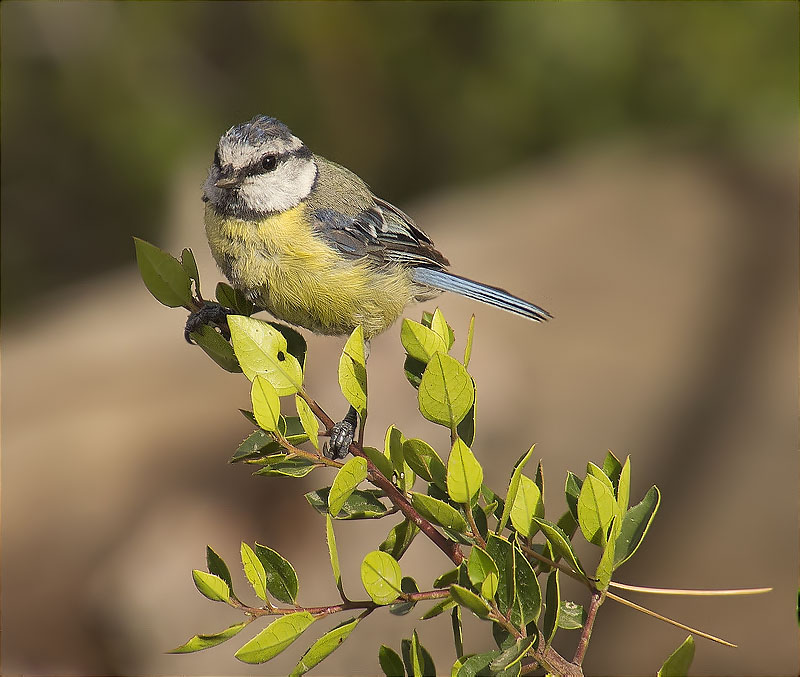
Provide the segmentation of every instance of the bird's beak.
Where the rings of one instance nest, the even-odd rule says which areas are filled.
[[[241,179],[240,173],[235,171],[232,165],[227,165],[222,168],[220,176],[215,182],[215,186],[219,188],[230,188],[240,183]]]

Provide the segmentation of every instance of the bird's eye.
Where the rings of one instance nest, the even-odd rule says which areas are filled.
[[[277,165],[277,159],[275,155],[265,155],[260,162],[260,166],[263,171],[271,171],[275,169]]]
[[[214,153],[213,161],[213,165],[218,168],[222,167],[221,166],[221,162],[219,154],[219,150],[217,148]]]

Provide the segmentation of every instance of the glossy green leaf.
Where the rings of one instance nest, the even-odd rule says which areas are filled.
[[[490,667],[493,671],[498,672],[505,670],[520,662],[533,645],[537,638],[537,634],[532,636],[520,638],[491,661]]]
[[[495,672],[489,670],[489,665],[501,652],[498,650],[466,656],[456,661],[453,667],[453,674],[457,677],[482,677],[485,675],[495,675]]]
[[[179,654],[196,652],[219,645],[236,635],[245,627],[249,624],[250,620],[232,625],[219,633],[204,635],[196,635],[191,638],[184,644],[166,652],[170,654]]]
[[[606,474],[604,470],[593,463],[589,462],[587,465],[587,476],[591,475],[596,479],[600,481],[608,488],[613,496],[615,492],[615,488],[610,478]]]
[[[384,441],[384,453],[386,457],[390,459],[395,473],[399,475],[403,472],[405,461],[403,454],[403,449],[404,437],[401,431],[391,424],[387,429]]]
[[[541,612],[541,590],[534,569],[530,562],[521,551],[517,545],[515,545],[514,571],[515,575],[516,594],[511,616],[512,622],[518,627],[523,628],[532,622],[537,621]]]
[[[246,298],[244,294],[240,291],[223,282],[219,282],[216,287],[215,294],[217,300],[219,304],[231,310],[236,314],[246,316],[252,315],[255,309],[254,304]]]
[[[212,601],[228,602],[230,597],[230,589],[227,583],[223,579],[216,575],[198,570],[193,570],[192,574],[195,585],[200,593]]]
[[[598,590],[606,590],[611,580],[614,569],[615,549],[615,543],[620,534],[622,521],[615,513],[610,527],[608,540],[597,567],[595,574],[596,586]]]
[[[451,584],[459,581],[460,567],[457,567],[442,574],[434,580],[433,585],[434,588],[442,588],[449,587]]]
[[[259,428],[248,436],[239,446],[230,460],[231,463],[247,460],[253,460],[260,457],[273,456],[279,454],[285,456],[285,453],[279,443],[267,432]]]
[[[588,474],[582,488],[578,501],[578,521],[582,532],[586,540],[601,547],[606,547],[608,529],[615,514],[616,508],[616,501],[611,489],[603,482],[592,475]]]
[[[331,566],[337,588],[342,595],[344,595],[338,553],[333,526],[333,522],[330,514],[326,514],[326,539],[328,547]]]
[[[299,478],[305,476],[315,469],[321,466],[308,459],[300,457],[284,457],[286,458],[275,457],[275,462],[270,464],[254,473],[255,475],[266,476],[283,476]]]
[[[506,613],[513,608],[516,596],[516,573],[515,552],[510,542],[506,539],[491,533],[487,542],[486,550],[497,566],[499,577],[496,597],[499,609],[502,613]]]
[[[463,646],[463,627],[461,615],[461,606],[456,606],[452,609],[451,616],[451,624],[454,640],[454,647],[457,658],[463,656],[464,651]]]
[[[190,334],[193,341],[217,364],[225,370],[231,373],[240,373],[242,370],[235,355],[233,348],[229,342],[217,331],[208,325],[202,325],[195,331]]]
[[[438,601],[425,612],[420,618],[420,620],[428,620],[435,617],[452,608],[458,608],[456,602],[449,596]]]
[[[498,535],[503,531],[508,521],[519,486],[522,473],[534,450],[535,445],[533,445],[528,452],[519,458],[515,465],[509,482],[509,486],[501,515],[496,531]]]
[[[610,449],[607,453],[602,466],[603,473],[608,477],[612,484],[614,490],[616,490],[618,485],[620,475],[622,468],[622,464]]]
[[[408,439],[403,442],[402,449],[405,461],[417,475],[427,482],[433,482],[442,489],[446,489],[446,468],[442,460],[433,448],[421,439]]]
[[[427,677],[436,675],[436,669],[429,652],[422,646],[415,630],[411,640],[405,639],[401,643],[401,649],[407,674],[411,677]]]
[[[252,318],[238,315],[230,315],[228,320],[234,352],[246,377],[252,381],[257,374],[267,379],[280,396],[295,394],[302,386],[302,368],[296,357],[289,352],[286,339],[282,333],[266,322]]]
[[[372,600],[378,605],[385,605],[395,600],[402,591],[401,586],[402,573],[399,563],[387,553],[380,551],[372,551],[366,555],[361,565],[361,576],[362,584]]]
[[[483,469],[468,446],[461,439],[456,439],[449,455],[447,469],[447,487],[450,498],[455,502],[470,505],[478,495],[483,479]]]
[[[221,557],[209,546],[206,547],[206,560],[209,573],[214,574],[226,582],[229,587],[232,597],[233,595],[233,588],[231,575],[227,565]]]
[[[242,541],[241,548],[241,556],[244,572],[256,595],[263,600],[267,601],[266,573],[263,565],[250,546]]]
[[[298,395],[295,395],[295,403],[297,412],[304,430],[315,449],[319,451],[319,441],[318,437],[319,431],[319,423],[316,417],[307,402]]]
[[[525,475],[520,475],[519,480],[519,486],[514,498],[510,513],[511,521],[515,529],[526,538],[534,535],[539,528],[533,525],[533,517],[544,517],[544,505],[541,492],[536,483]]]
[[[254,415],[259,426],[263,429],[269,432],[277,431],[280,414],[280,399],[275,389],[269,381],[260,375],[256,375],[253,380],[251,390],[251,396]]]
[[[476,545],[471,549],[468,561],[467,569],[470,581],[485,599],[493,599],[498,587],[499,577],[499,572],[496,564],[489,554],[483,549]]]
[[[474,392],[472,379],[460,363],[448,355],[436,353],[428,364],[423,374],[419,389],[419,408],[424,417],[433,422],[446,426],[452,430],[466,415],[474,403]]]
[[[629,455],[621,469],[617,485],[617,515],[622,519],[625,515],[629,507],[631,472],[630,456]]]
[[[427,364],[408,356],[407,355],[404,364],[404,373],[409,383],[416,389],[418,389]]]
[[[278,600],[286,603],[295,604],[299,586],[296,572],[291,564],[276,551],[268,547],[256,543],[254,551],[264,568],[266,576],[266,588]]]
[[[380,550],[389,554],[395,559],[399,561],[410,545],[420,530],[414,523],[406,519],[393,527],[386,538],[379,547]]]
[[[367,382],[366,361],[364,349],[364,338],[362,326],[358,326],[352,333],[345,344],[339,363],[338,376],[341,391],[350,404],[355,408],[362,420],[366,414],[367,402]]]
[[[578,502],[578,498],[582,489],[583,481],[571,472],[568,471],[565,486],[565,492],[566,502],[569,510],[577,524],[578,516],[577,508]]]
[[[161,303],[169,307],[188,306],[192,302],[190,284],[190,278],[179,261],[168,253],[143,240],[133,237],[134,241],[137,261],[141,276],[148,290]]]
[[[658,672],[658,677],[687,677],[689,669],[693,660],[695,652],[695,644],[692,636],[690,634],[685,641],[668,657]]]
[[[587,614],[584,608],[580,605],[574,602],[566,600],[561,600],[560,609],[558,620],[558,627],[566,630],[581,629],[586,621]]]
[[[314,617],[305,611],[282,616],[274,621],[251,640],[241,647],[234,655],[240,661],[251,664],[263,663],[271,659],[283,651],[297,639],[314,621]]]
[[[367,472],[367,461],[362,457],[353,457],[342,466],[338,471],[335,477],[329,493],[328,500],[329,511],[333,516],[338,515],[345,502],[350,496],[358,485],[366,478]]]
[[[445,339],[431,329],[421,324],[404,318],[401,330],[401,342],[408,355],[421,362],[427,364],[436,352],[447,353],[447,345]]]
[[[361,619],[357,617],[350,620],[345,621],[326,633],[312,644],[292,671],[289,677],[298,677],[306,673],[321,662],[337,649],[349,636],[359,623]]]
[[[182,251],[180,259],[180,264],[190,279],[194,281],[196,290],[199,296],[200,290],[200,284],[199,273],[194,255],[191,249],[185,248]]]
[[[302,334],[292,327],[278,322],[269,321],[268,324],[283,335],[287,343],[287,351],[297,359],[297,361],[301,366],[301,370],[304,370],[307,350],[307,345],[305,339]]]
[[[384,477],[391,479],[393,474],[393,467],[390,459],[382,452],[374,447],[364,446],[363,451],[367,457]]]
[[[428,326],[436,333],[446,341],[447,350],[448,352],[456,340],[452,329],[446,321],[442,312],[439,308],[436,308],[434,313],[430,318],[430,324]]]
[[[622,523],[619,535],[615,544],[615,569],[632,557],[641,544],[651,525],[660,504],[660,492],[654,485],[647,493],[641,502],[627,511]]]
[[[405,677],[405,671],[402,659],[395,651],[385,645],[381,645],[379,652],[379,663],[383,672],[386,677]]]
[[[569,539],[561,528],[551,522],[543,519],[534,517],[534,521],[539,527],[553,548],[553,552],[567,561],[574,571],[585,576],[585,573],[573,549]]]
[[[542,627],[542,633],[546,645],[550,645],[557,630],[559,622],[561,604],[560,597],[560,583],[559,579],[560,571],[554,568],[548,576],[547,580],[545,598],[545,612]]]
[[[392,615],[401,616],[408,614],[416,605],[417,601],[407,601],[400,599],[390,605],[389,610]],[[416,582],[412,577],[404,576],[401,580],[401,589],[403,593],[412,594],[420,592],[419,588]]]
[[[412,506],[424,517],[435,524],[460,532],[466,532],[468,528],[466,520],[455,508],[444,502],[426,495],[412,492],[411,497]]]
[[[476,408],[477,404],[477,390],[473,379],[473,403],[468,412],[456,427],[457,436],[468,446],[472,446],[475,439]]]
[[[357,519],[371,519],[383,517],[389,513],[390,509],[379,500],[381,492],[374,490],[361,490],[355,489],[344,503],[339,513],[333,517],[338,520]],[[313,508],[324,515],[328,512],[328,500],[330,488],[326,487],[305,494],[306,499]]]
[[[484,618],[488,616],[491,610],[488,604],[480,597],[468,589],[454,583],[450,588],[451,595],[457,603],[469,609],[479,617]]]
[[[463,364],[468,369],[471,357],[473,343],[475,320],[475,316],[474,313],[471,317],[469,326],[468,331],[465,349]]]

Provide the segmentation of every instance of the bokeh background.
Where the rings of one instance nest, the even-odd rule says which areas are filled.
[[[301,494],[327,482],[323,472],[295,482],[250,477],[247,469],[225,463],[249,427],[236,411],[249,400],[246,380],[222,372],[181,338],[183,315],[157,305],[137,279],[131,236],[141,236],[171,250],[195,249],[207,292],[219,278],[204,243],[199,192],[217,137],[230,126],[263,111],[283,119],[313,149],[349,167],[418,220],[460,272],[513,290],[553,311],[557,320],[540,327],[454,297],[439,300],[462,344],[471,311],[478,316],[472,367],[479,389],[477,452],[492,486],[504,488],[511,463],[535,441],[545,469],[547,502],[560,515],[564,473],[601,460],[607,448],[632,457],[635,501],[655,482],[664,493],[660,514],[637,557],[618,572],[621,582],[680,588],[774,586],[774,593],[756,598],[688,599],[634,597],[636,601],[740,644],[736,651],[699,640],[693,675],[797,675],[798,489],[797,418],[798,5],[792,2],[636,3],[2,3],[2,674],[286,674],[309,641],[302,639],[279,660],[254,669],[231,657],[253,628],[222,647],[189,657],[162,653],[197,632],[214,632],[238,617],[196,594],[188,571],[202,567],[207,542],[229,561],[241,591],[246,585],[236,564],[240,540],[266,542],[297,564],[303,603],[335,600],[320,522]],[[687,634],[609,602],[602,608],[585,664],[588,674],[651,675]],[[393,329],[372,344],[369,439],[378,444],[388,423],[447,448],[442,432],[417,419],[413,390],[404,382],[398,334]],[[444,675],[450,671],[449,621],[375,615],[322,668],[318,674],[376,674],[379,641],[395,646],[417,626]],[[334,380],[340,340],[310,337],[310,388],[331,411],[345,409]],[[342,524],[338,531],[348,591],[359,596],[358,564],[389,526]],[[403,560],[404,571],[429,584],[429,562],[446,567],[438,552],[420,542]],[[484,650],[492,644],[476,620],[465,628],[468,651]],[[575,638],[564,631],[559,648],[571,657]]]

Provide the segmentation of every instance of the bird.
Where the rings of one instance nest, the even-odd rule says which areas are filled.
[[[257,308],[264,309],[279,320],[325,335],[350,335],[359,324],[367,341],[389,328],[411,303],[429,300],[444,291],[457,293],[537,322],[552,318],[549,312],[502,289],[477,282],[448,271],[449,261],[435,246],[430,237],[403,211],[372,193],[367,184],[352,171],[311,151],[282,121],[266,115],[260,115],[230,128],[219,138],[201,195],[205,205],[205,231],[214,259],[233,287],[241,291]]]

